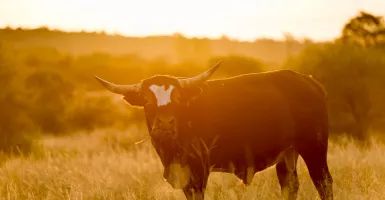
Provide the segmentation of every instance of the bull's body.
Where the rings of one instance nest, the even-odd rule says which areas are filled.
[[[188,120],[189,127],[180,129],[180,142],[190,153],[197,155],[199,150],[204,157],[209,155],[208,159],[203,159],[208,163],[202,163],[201,156],[189,156],[188,165],[195,170],[195,177],[202,178],[194,184],[195,190],[200,190],[201,184],[205,184],[209,170],[233,173],[248,185],[255,173],[280,162],[285,162],[285,158],[290,162],[295,162],[298,156],[297,152],[316,152],[318,148],[323,148],[323,158],[326,151],[328,136],[328,121],[325,94],[321,86],[308,76],[298,74],[288,70],[243,75],[227,79],[207,81],[202,93],[198,98],[191,102],[184,120]],[[210,150],[210,154],[206,155],[205,150],[198,141],[205,143]],[[295,164],[289,168],[295,169]],[[194,145],[200,148],[190,147]],[[313,159],[325,159],[316,157]]]
[[[210,80],[199,86],[202,92],[192,100],[182,110],[178,117],[178,135],[173,139],[164,136],[160,139],[154,134],[152,141],[159,155],[164,166],[164,176],[174,188],[182,188],[188,199],[195,197],[199,199],[203,197],[209,174],[214,171],[233,173],[247,184],[250,183],[255,173],[271,166],[276,165],[277,174],[283,195],[286,199],[295,199],[298,191],[299,184],[296,169],[298,155],[302,156],[309,170],[312,179],[323,200],[333,198],[331,185],[332,179],[328,170],[327,161],[328,131],[328,118],[326,102],[326,94],[322,86],[313,79],[306,75],[299,74],[289,70],[282,70],[271,72],[242,75],[226,79]],[[155,132],[151,116],[158,115],[150,109],[146,110],[149,132]],[[180,173],[176,172],[174,165],[179,165]],[[163,106],[166,112],[167,106]],[[143,81],[142,85],[146,85]]]

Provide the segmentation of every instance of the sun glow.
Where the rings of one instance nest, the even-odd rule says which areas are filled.
[[[19,26],[28,27],[48,26],[54,28],[69,30],[101,30],[111,33],[140,36],[147,35],[172,34],[176,32],[189,36],[219,37],[224,34],[228,36],[242,40],[252,40],[258,37],[264,37],[281,38],[286,31],[300,37],[309,37],[317,40],[330,39],[338,35],[343,23],[357,13],[359,9],[363,9],[380,14],[384,14],[385,1],[379,0],[368,0],[364,2],[359,0],[344,0],[333,2],[329,0],[317,0],[313,1],[301,0],[272,0],[268,1],[240,0],[235,1],[205,0],[186,1],[174,0],[143,0],[139,1],[125,0],[98,0],[92,1],[82,0],[0,0],[0,27],[8,26],[15,27]]]

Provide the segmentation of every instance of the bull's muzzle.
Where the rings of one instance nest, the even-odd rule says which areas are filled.
[[[160,116],[156,118],[153,125],[152,132],[153,135],[161,136],[162,138],[167,137],[174,138],[176,137],[177,127],[177,123],[175,117],[171,116]]]
[[[162,117],[157,117],[155,120],[155,126],[159,129],[165,131],[169,130],[173,130],[174,129],[176,125],[176,121],[175,117],[171,116],[160,116]]]

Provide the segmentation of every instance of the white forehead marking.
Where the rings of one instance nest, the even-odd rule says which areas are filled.
[[[172,85],[166,90],[164,85],[162,86],[154,85],[152,85],[148,88],[154,93],[157,100],[157,104],[158,106],[162,106],[166,105],[171,102],[171,93],[174,88],[174,86]]]

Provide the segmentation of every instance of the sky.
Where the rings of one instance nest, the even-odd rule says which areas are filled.
[[[308,38],[318,41],[333,39],[339,35],[344,24],[361,10],[375,14],[385,16],[385,0],[189,0],[61,0],[0,0],[0,26],[36,28],[42,26],[69,31],[99,31],[103,30],[109,33],[116,33],[128,36],[167,35],[177,32],[189,37],[206,37],[215,38],[225,35],[233,39],[251,41],[261,37],[277,39],[282,39],[285,33],[289,33],[298,38]]]

